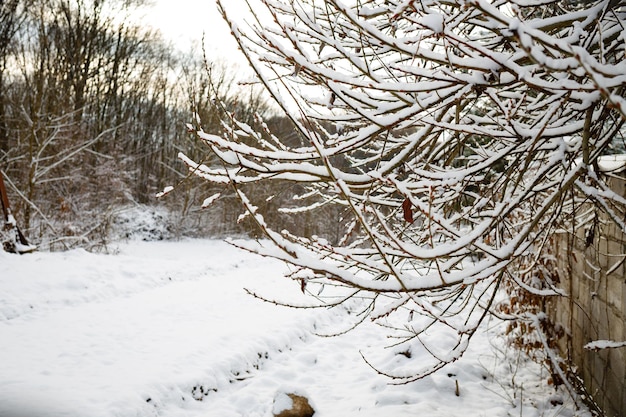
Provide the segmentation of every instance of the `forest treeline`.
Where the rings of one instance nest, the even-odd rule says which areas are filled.
[[[140,11],[151,12],[142,0],[5,0],[0,5],[0,169],[4,175],[13,211],[22,230],[42,248],[63,249],[74,247],[98,248],[114,238],[115,225],[122,223],[123,234],[128,235],[141,228],[159,238],[186,235],[222,235],[238,233],[254,233],[254,226],[245,223],[233,226],[242,209],[227,185],[219,188],[188,178],[187,168],[176,158],[179,151],[210,164],[205,148],[184,127],[191,120],[198,120],[205,132],[222,133],[219,112],[229,112],[253,123],[261,117],[274,131],[289,134],[289,123],[274,113],[257,88],[238,85],[232,70],[217,57],[203,56],[201,48],[195,53],[183,53],[162,37],[158,31],[142,24]],[[253,192],[268,193],[267,204],[294,193],[287,186],[276,190],[257,189]],[[200,208],[204,198],[220,192],[220,198],[208,211]],[[157,192],[170,185],[177,187],[165,198],[156,200]],[[219,108],[213,103],[227,103]]]

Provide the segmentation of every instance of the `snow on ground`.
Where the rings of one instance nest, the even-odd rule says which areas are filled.
[[[120,244],[114,254],[92,254],[78,249],[63,253],[35,253],[21,256],[0,252],[0,417],[190,417],[271,416],[274,399],[289,391],[308,396],[319,417],[342,416],[524,416],[591,416],[587,410],[576,410],[569,396],[546,385],[546,371],[507,347],[500,337],[501,325],[495,321],[475,338],[467,355],[438,374],[408,385],[392,385],[364,362],[359,351],[384,343],[384,332],[369,322],[344,335],[330,338],[316,335],[340,329],[344,315],[336,310],[298,310],[275,306],[248,295],[244,288],[269,292],[278,297],[300,301],[300,286],[282,277],[287,267],[276,261],[251,255],[218,240],[188,240],[179,242],[132,242]]]

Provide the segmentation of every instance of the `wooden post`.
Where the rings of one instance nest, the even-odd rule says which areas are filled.
[[[6,251],[19,254],[31,252],[35,250],[37,246],[30,245],[25,237],[19,229],[10,209],[8,198],[8,194],[5,186],[2,172],[0,170],[0,204],[2,208],[4,223],[4,229],[8,232],[10,236],[8,241],[1,243]]]
[[[9,216],[11,215],[10,210],[6,188],[4,183],[3,176],[2,172],[0,172],[0,202],[2,206],[3,215],[5,227],[9,224]]]

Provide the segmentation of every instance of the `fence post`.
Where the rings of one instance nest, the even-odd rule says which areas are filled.
[[[25,237],[18,227],[15,219],[12,215],[8,199],[8,196],[4,182],[2,170],[0,173],[0,204],[2,208],[4,224],[4,230],[8,232],[10,238],[5,242],[1,242],[5,251],[19,254],[31,252],[35,250],[37,246],[30,245]]]

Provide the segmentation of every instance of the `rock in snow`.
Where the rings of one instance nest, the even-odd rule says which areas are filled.
[[[307,398],[303,396],[292,393],[284,393],[280,392],[276,397],[274,401],[273,415],[276,417],[312,417],[315,413]]]

